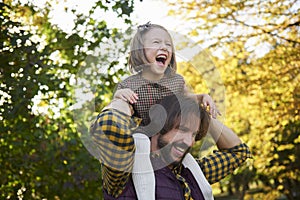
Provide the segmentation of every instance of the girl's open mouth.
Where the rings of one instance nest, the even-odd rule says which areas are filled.
[[[163,64],[164,66],[167,59],[167,56],[163,54],[161,54],[156,57],[156,61]]]

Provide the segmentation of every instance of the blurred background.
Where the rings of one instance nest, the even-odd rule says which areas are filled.
[[[213,185],[214,193],[217,199],[249,199],[259,200],[300,199],[300,121],[299,117],[300,101],[300,36],[300,0],[249,0],[245,1],[225,0],[174,1],[154,0],[105,1],[99,0],[80,1],[76,0],[1,0],[0,5],[0,127],[0,199],[102,199],[102,185],[99,161],[88,151],[81,137],[91,120],[111,98],[117,83],[129,74],[126,61],[128,54],[128,45],[137,25],[150,21],[165,26],[174,36],[178,53],[178,72],[184,76],[189,86],[197,93],[210,93],[222,112],[221,120],[235,131],[249,146],[253,154],[253,158],[225,179]],[[192,153],[196,156],[200,155],[200,150],[207,150],[202,142],[196,145]],[[86,101],[92,108],[83,106]],[[183,53],[186,48],[188,53]]]

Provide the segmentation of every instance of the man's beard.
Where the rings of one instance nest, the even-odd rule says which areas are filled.
[[[183,143],[177,143],[175,142],[169,143],[165,141],[164,140],[162,135],[159,135],[158,140],[158,144],[157,144],[159,148],[160,153],[162,157],[166,163],[168,165],[173,164],[171,165],[175,166],[181,163],[186,154],[190,151],[190,147]],[[171,151],[172,147],[176,148],[174,147],[178,146],[181,148],[186,149],[185,153],[184,154],[180,160],[174,160],[171,156]]]

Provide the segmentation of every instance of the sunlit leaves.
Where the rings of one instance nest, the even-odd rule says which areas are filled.
[[[222,79],[226,89],[226,121],[247,143],[250,147],[254,156],[253,169],[256,175],[255,180],[264,184],[255,186],[264,188],[264,194],[248,195],[256,199],[273,199],[281,195],[279,191],[289,199],[299,199],[299,161],[299,149],[298,145],[300,100],[299,95],[299,83],[300,63],[299,59],[300,37],[299,29],[300,25],[299,11],[300,5],[298,1],[290,0],[275,0],[273,1],[200,1],[196,3],[192,1],[182,1],[170,4],[171,8],[170,14],[179,15],[188,21],[194,23],[189,35],[201,44],[207,45],[216,67],[222,75]],[[191,86],[196,87],[195,81]],[[191,76],[187,72],[185,76]]]
[[[93,16],[97,6],[101,9],[111,9],[113,5],[115,10],[121,16],[128,16],[132,10],[132,2],[124,1],[111,4],[107,1],[104,7],[100,1],[89,11],[90,17],[72,10],[73,14],[77,16],[74,21],[74,29],[69,32],[65,32],[57,25],[52,24],[49,19],[55,1],[46,1],[45,6],[40,7],[31,2],[8,1],[6,5],[0,2],[0,21],[1,25],[0,38],[0,96],[0,147],[1,153],[0,160],[2,169],[1,173],[0,198],[7,199],[90,199],[101,198],[102,194],[100,178],[99,162],[91,156],[82,144],[71,108],[74,103],[72,96],[74,92],[74,83],[79,70],[86,62],[87,55],[97,56],[96,64],[100,72],[102,67],[107,66],[106,70],[113,70],[115,66],[122,63],[110,59],[120,57],[116,53],[119,47],[121,53],[126,51],[126,47],[122,41],[122,36],[117,28],[109,28],[106,22]],[[102,98],[106,93],[106,98],[110,98],[114,85],[125,72],[121,67],[115,69],[115,73],[107,73],[105,77],[101,72],[94,75],[95,80],[101,80],[95,91]],[[111,54],[109,48],[104,52],[97,49],[108,41],[115,45]],[[124,22],[129,23],[129,19],[125,18]]]

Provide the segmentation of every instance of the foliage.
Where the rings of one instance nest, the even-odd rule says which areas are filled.
[[[202,45],[210,55],[217,69],[220,73],[226,90],[226,123],[238,133],[250,147],[254,156],[253,165],[249,166],[250,171],[238,172],[254,174],[252,179],[230,179],[232,184],[248,184],[249,188],[262,187],[264,191],[257,196],[240,192],[241,198],[274,199],[284,194],[289,199],[299,199],[300,180],[299,149],[299,110],[300,106],[299,85],[300,64],[299,60],[300,34],[299,1],[289,0],[259,1],[215,1],[183,1],[169,2],[171,8],[170,15],[179,15],[194,25],[190,32],[190,37],[197,41],[197,45]],[[200,59],[196,57],[190,62],[195,66],[203,66]],[[196,87],[200,80],[196,79],[190,82],[191,87]],[[193,73],[184,73],[188,78]],[[208,86],[208,90],[214,88]],[[218,99],[218,95],[213,98]]]
[[[102,197],[99,163],[87,150],[81,134],[87,130],[88,122],[110,97],[117,81],[125,74],[124,64],[121,58],[127,50],[128,42],[126,36],[130,34],[130,13],[134,10],[133,1],[105,1],[95,0],[94,6],[86,13],[81,12],[72,7],[64,7],[65,11],[74,17],[74,26],[67,32],[51,22],[50,17],[55,5],[59,1],[47,0],[43,6],[38,6],[32,1],[4,0],[0,5],[0,64],[0,146],[1,178],[0,193],[2,199],[93,199]],[[283,194],[289,199],[295,199],[299,197],[300,168],[299,163],[299,125],[300,92],[299,83],[299,2],[295,0],[249,1],[215,1],[177,1],[170,4],[171,8],[170,13],[182,16],[194,25],[189,36],[206,50],[198,53],[189,63],[181,63],[180,72],[185,76],[188,83],[197,92],[210,93],[217,102],[226,123],[236,131],[250,147],[254,156],[253,163],[249,163],[219,184],[221,188],[239,194],[242,199],[274,199]],[[101,19],[110,11],[123,21],[126,28],[122,31]],[[78,89],[82,92],[81,96],[87,97],[91,91],[95,95],[90,99],[85,99],[86,104],[75,112],[78,98],[74,98]],[[263,188],[253,194],[254,187]],[[202,77],[192,76],[201,73]],[[200,143],[197,148],[202,148]]]
[[[133,1],[120,1],[116,2],[102,1],[95,1],[95,5],[90,9],[88,16],[73,8],[65,8],[66,12],[72,13],[74,17],[74,27],[70,32],[66,32],[50,21],[50,14],[56,1],[46,1],[44,6],[35,5],[31,2],[7,0],[0,4],[0,22],[1,26],[0,37],[0,75],[1,79],[0,86],[0,152],[1,172],[0,177],[1,181],[0,190],[1,199],[93,199],[102,197],[99,163],[84,147],[80,138],[76,122],[73,115],[72,107],[76,101],[73,97],[77,73],[82,66],[86,66],[88,62],[87,56],[98,57],[97,64],[100,68],[104,67],[108,71],[120,62],[110,62],[111,56],[121,56],[118,54],[114,54],[108,49],[105,54],[100,54],[98,49],[102,46],[115,45],[115,52],[126,52],[126,43],[121,42],[120,38],[124,39],[120,30],[110,26],[105,21],[97,19],[95,14],[101,11],[105,12],[111,10],[124,20],[124,24],[129,28],[130,24],[129,16],[133,8]],[[92,77],[102,82],[94,87],[96,95],[108,94],[113,90],[115,83],[125,72],[120,68],[114,76],[110,73],[97,73]]]

